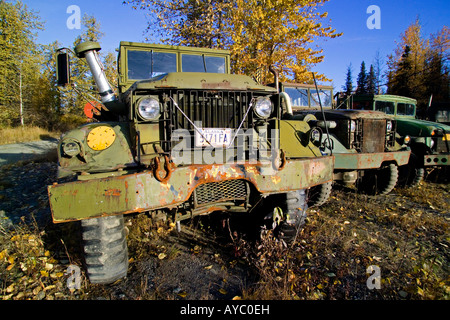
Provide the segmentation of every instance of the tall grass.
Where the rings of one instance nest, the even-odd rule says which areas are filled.
[[[50,132],[42,128],[33,126],[25,127],[3,128],[0,128],[0,145],[11,144],[16,143],[36,141],[43,140],[50,138],[50,137],[55,138],[59,138],[60,134],[55,132]]]

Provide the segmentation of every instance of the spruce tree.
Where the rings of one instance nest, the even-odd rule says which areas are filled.
[[[350,95],[353,91],[352,75],[351,64],[350,64],[347,69],[346,77],[346,81],[344,86],[342,88],[344,92],[348,95]]]
[[[376,90],[376,81],[377,83],[375,72],[373,65],[370,65],[370,68],[369,73],[367,79],[367,86],[366,90],[368,94],[372,94],[372,95],[377,93]]]
[[[357,78],[357,86],[356,93],[359,94],[363,94],[367,93],[367,76],[365,64],[364,60],[361,64],[360,71]]]

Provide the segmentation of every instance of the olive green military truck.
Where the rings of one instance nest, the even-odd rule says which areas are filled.
[[[282,90],[288,94],[292,100],[293,119],[299,119],[308,122],[312,128],[312,137],[315,144],[320,147],[324,154],[333,154],[335,158],[334,179],[347,185],[356,184],[359,190],[369,194],[376,194],[385,195],[392,191],[398,180],[398,167],[407,164],[410,156],[410,152],[404,141],[396,136],[396,121],[382,112],[353,110],[333,110],[333,87],[290,83],[281,83]],[[326,201],[331,191],[332,182],[310,189],[311,204],[321,205]]]
[[[334,158],[323,154],[311,141],[312,128],[304,121],[282,120],[285,114],[292,114],[289,96],[276,88],[263,86],[246,76],[230,74],[230,55],[228,51],[125,42],[120,43],[118,62],[118,95],[114,93],[106,77],[98,57],[99,44],[86,41],[75,48],[76,56],[86,59],[101,98],[101,105],[92,112],[94,120],[62,135],[58,148],[60,177],[75,176],[74,182],[55,183],[48,188],[52,216],[55,223],[81,220],[87,272],[92,283],[109,283],[126,276],[128,263],[126,238],[124,228],[124,214],[145,213],[156,219],[163,218],[178,224],[182,220],[217,211],[232,212],[246,214],[257,223],[257,217],[274,211],[275,207],[282,209],[283,217],[273,224],[276,233],[285,241],[292,241],[306,217],[306,189],[332,181]],[[69,52],[61,50],[58,60],[58,82],[69,87]]]
[[[404,171],[402,184],[408,186],[414,186],[424,178],[425,168],[445,168],[447,172],[450,164],[450,126],[443,123],[434,122],[422,120],[416,118],[416,111],[417,101],[411,98],[393,95],[353,95],[349,96],[341,96],[340,103],[349,109],[366,110],[374,110],[383,112],[395,118],[397,125],[397,132],[403,136],[409,136],[411,140],[410,145],[412,155],[410,160],[408,166],[404,167]]]

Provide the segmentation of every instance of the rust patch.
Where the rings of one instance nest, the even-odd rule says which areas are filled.
[[[110,196],[119,197],[121,194],[121,190],[119,189],[110,189],[105,191],[105,196]]]

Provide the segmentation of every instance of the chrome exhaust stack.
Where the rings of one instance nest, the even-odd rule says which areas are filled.
[[[100,95],[102,103],[114,102],[118,100],[112,89],[109,83],[103,70],[103,68],[98,56],[97,52],[101,50],[101,46],[96,42],[84,42],[75,47],[75,52],[78,58],[85,58],[90,68],[93,77]]]

